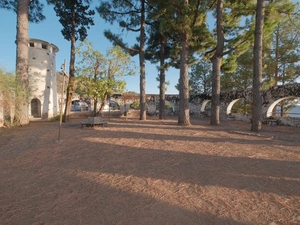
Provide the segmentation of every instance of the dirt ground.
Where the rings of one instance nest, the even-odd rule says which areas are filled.
[[[256,225],[260,224],[277,225],[285,224],[292,225],[300,224],[300,129],[281,126],[264,126],[260,134],[250,133],[250,123],[235,121],[222,121],[221,126],[209,126],[209,119],[191,119],[193,126],[183,127],[177,126],[177,117],[171,117],[163,122],[154,117],[144,121],[134,119],[112,118],[107,127],[80,129],[80,119],[74,119],[61,127],[61,137],[62,141],[58,142],[58,122],[32,122],[26,127],[0,130],[0,224],[17,225],[65,224],[104,225],[209,225],[213,224]]]

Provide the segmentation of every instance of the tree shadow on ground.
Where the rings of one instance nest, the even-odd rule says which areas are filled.
[[[231,224],[238,225],[255,224],[257,214],[253,214],[253,221],[248,218],[238,218],[239,211],[233,216],[222,214],[218,205],[210,205],[211,209],[199,208],[196,203],[204,198],[204,190],[215,188],[215,197],[218,201],[217,191],[225,189],[231,192],[251,193],[255,201],[266,194],[273,198],[275,194],[281,199],[299,199],[300,194],[299,185],[300,166],[298,161],[290,161],[243,157],[230,157],[226,156],[201,154],[180,151],[180,145],[174,151],[163,147],[154,147],[155,142],[167,140],[195,142],[200,149],[202,141],[209,142],[219,146],[224,138],[216,135],[211,137],[189,137],[182,134],[172,135],[160,134],[147,134],[151,126],[147,125],[140,132],[130,131],[123,131],[124,127],[113,124],[108,128],[92,129],[79,129],[78,124],[71,124],[62,131],[64,142],[56,143],[57,134],[55,125],[48,126],[44,129],[32,129],[10,141],[0,149],[10,154],[0,158],[0,175],[1,179],[0,188],[0,203],[2,207],[0,213],[0,219],[5,224],[32,224],[36,223],[53,224]],[[226,141],[241,143],[245,141],[260,148],[265,141],[230,138]],[[122,138],[140,143],[140,147],[127,145],[118,142]],[[169,199],[163,193],[176,194],[178,199]],[[153,146],[143,146],[143,140],[153,141]],[[230,211],[235,203],[231,201],[231,205],[225,205]],[[291,211],[296,213],[298,205],[293,205]],[[192,193],[185,192],[188,188],[196,191]],[[19,145],[22,151],[13,151]],[[155,190],[149,194],[148,186]]]
[[[65,166],[69,165],[68,169],[77,169],[103,173],[120,174],[127,176],[133,175],[139,177],[167,180],[173,182],[180,182],[204,186],[218,186],[235,189],[243,189],[249,191],[256,191],[281,195],[291,195],[300,196],[300,189],[296,188],[300,186],[299,178],[300,170],[299,162],[273,160],[239,157],[227,157],[212,155],[193,154],[189,153],[171,151],[167,151],[156,149],[149,149],[123,146],[110,143],[103,143],[91,142],[85,144],[88,146],[82,153],[82,149],[77,152],[82,158],[77,156],[80,160],[74,163],[74,158],[68,160],[63,156]]]

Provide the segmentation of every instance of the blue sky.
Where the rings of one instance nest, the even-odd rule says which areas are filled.
[[[70,43],[64,39],[61,33],[62,26],[61,26],[52,7],[45,4],[44,13],[46,19],[38,24],[29,23],[29,38],[40,39],[56,45],[60,49],[56,56],[57,70],[60,70],[60,65],[64,63],[65,58],[68,64],[70,57]],[[1,68],[7,71],[15,71],[16,47],[15,43],[16,31],[16,14],[12,11],[8,11],[0,8],[0,26],[2,31],[0,38],[0,68]],[[105,55],[107,49],[113,45],[103,36],[103,30],[113,28],[114,32],[120,32],[118,25],[112,26],[102,20],[97,12],[94,17],[95,23],[88,31],[88,40],[92,42],[95,48]],[[158,94],[159,92],[158,86],[159,84],[156,80],[158,73],[156,65],[152,65],[147,61],[146,68],[146,94]],[[170,81],[170,84],[167,88],[167,94],[178,94],[178,92],[174,86],[177,84],[179,76],[179,70],[171,69],[167,73],[166,80]],[[126,77],[127,89],[129,91],[134,91],[139,93],[139,72],[135,77]],[[128,32],[130,33],[124,33],[123,40],[133,43],[135,42],[135,34]],[[137,66],[139,65],[138,56],[132,58]]]
[[[47,19],[38,24],[29,23],[29,38],[40,39],[55,44],[59,49],[56,58],[57,70],[60,70],[60,65],[64,62],[65,58],[68,64],[70,56],[70,43],[64,39],[61,33],[62,27],[58,20],[52,7],[45,4],[44,13]],[[0,44],[0,68],[9,71],[14,71],[15,69],[16,48],[15,44],[16,30],[16,14],[12,11],[8,11],[0,8],[0,25],[1,29]],[[95,22],[95,26],[93,26],[88,31],[88,38],[93,44],[95,48],[105,55],[107,49],[113,45],[104,37],[103,32],[106,29],[113,29],[113,32],[120,33],[120,28],[116,25],[112,26],[102,20],[97,12],[94,17]],[[158,73],[156,65],[152,65],[147,61],[146,68],[146,94],[158,94],[159,92],[158,86],[159,84],[156,80]],[[178,82],[179,74],[179,70],[171,68],[166,72],[166,80],[171,82],[166,91],[167,94],[179,94],[175,87]],[[139,73],[133,77],[126,77],[127,87],[127,91],[134,91],[139,93]],[[134,33],[130,32],[128,33],[124,33],[123,38],[126,42],[134,43],[136,39]],[[133,59],[138,68],[139,62],[137,56],[131,59]],[[214,19],[208,22],[211,28],[214,23]],[[94,5],[98,4],[98,1],[94,1]],[[293,0],[293,2],[300,2],[297,0]],[[45,2],[45,0],[40,1]]]

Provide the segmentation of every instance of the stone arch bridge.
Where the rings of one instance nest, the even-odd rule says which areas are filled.
[[[262,97],[263,109],[262,107],[263,118],[265,119],[271,116],[274,108],[280,102],[287,99],[296,98],[300,98],[300,83],[293,84],[274,86],[267,90],[262,92]],[[248,102],[252,102],[252,89],[247,89],[243,90],[237,90],[222,92],[220,94],[220,119],[228,119],[232,114],[232,108],[234,104],[241,100],[245,100]],[[190,96],[190,113],[199,116],[207,114],[205,109],[207,105],[211,100],[211,95],[203,93],[199,94]],[[112,99],[117,102],[121,106],[121,110],[126,111],[129,107],[130,104],[139,99],[139,95],[137,94],[135,95],[131,95],[126,97],[126,101],[124,101],[124,96],[120,95],[114,95]],[[146,100],[148,104],[148,111],[156,111],[156,103],[158,103],[160,97],[156,94],[146,94]],[[174,113],[178,112],[179,108],[179,95],[166,95],[165,100],[171,103]],[[251,115],[237,115],[237,119],[242,120],[250,120]],[[299,124],[300,127],[300,121]]]

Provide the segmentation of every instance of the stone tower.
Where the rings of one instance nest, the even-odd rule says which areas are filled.
[[[29,58],[28,56],[29,75],[30,97],[29,114],[30,118],[40,118],[44,119],[51,118],[58,114],[58,101],[57,88],[56,65],[56,54],[59,50],[57,46],[48,42],[42,40],[34,39],[29,39]]]

